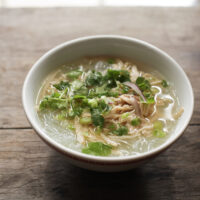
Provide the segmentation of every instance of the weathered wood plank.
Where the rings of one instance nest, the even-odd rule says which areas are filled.
[[[174,200],[172,199],[189,200],[196,200],[200,198],[200,164],[199,160],[200,150],[199,136],[200,126],[190,126],[185,132],[181,139],[165,152],[145,165],[137,169],[123,173],[108,174],[92,172],[77,168],[67,163],[65,157],[46,146],[32,130],[0,130],[0,200],[24,200],[35,199],[39,200],[62,199],[116,199],[123,198],[158,200],[156,199]]]
[[[26,119],[22,108],[21,99],[21,91],[24,78],[26,74],[36,60],[46,51],[58,44],[71,39],[82,36],[98,34],[114,34],[125,35],[142,39],[156,45],[170,54],[181,64],[188,74],[192,82],[196,96],[195,112],[191,123],[200,123],[199,118],[200,104],[198,100],[200,96],[199,86],[200,82],[198,77],[200,76],[200,25],[197,19],[200,17],[200,7],[194,8],[97,8],[70,8],[48,9],[0,9],[0,47],[1,51],[0,62],[0,92],[1,96],[0,101],[0,127],[30,127]]]
[[[130,36],[145,40],[159,47],[167,52],[179,62],[190,78],[194,89],[196,102],[194,114],[191,123],[200,125],[200,105],[199,101],[200,93],[200,50],[200,25],[198,21],[200,14],[200,7],[194,8],[80,8],[40,9],[0,9],[0,85],[0,128],[7,128],[30,127],[25,117],[21,103],[21,88],[26,74],[36,60],[46,51],[58,44],[77,37],[98,34],[117,34]],[[116,199],[120,198],[147,199],[166,199],[195,200],[200,199],[200,164],[199,160],[200,148],[200,142],[199,138],[200,126],[190,126],[180,140],[164,153],[152,161],[138,169],[124,173],[106,174],[91,172],[77,168],[68,164],[63,156],[52,150],[42,142],[32,130],[0,130],[0,200],[23,200],[35,199],[39,200],[52,199]]]

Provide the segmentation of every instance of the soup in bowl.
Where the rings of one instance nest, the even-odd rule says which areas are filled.
[[[140,165],[164,150],[178,138],[183,132],[190,120],[193,109],[193,93],[189,80],[179,65],[170,57],[165,53],[150,44],[131,38],[119,36],[94,36],[74,40],[63,44],[47,52],[33,67],[27,76],[24,84],[23,93],[23,101],[25,110],[28,118],[33,127],[42,139],[60,152],[64,153],[70,162],[81,167],[94,170],[105,171],[115,171],[126,170]]]

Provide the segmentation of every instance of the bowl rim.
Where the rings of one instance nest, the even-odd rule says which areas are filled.
[[[165,150],[170,146],[183,134],[189,123],[191,119],[193,113],[194,107],[194,95],[192,87],[188,77],[184,71],[178,63],[169,55],[162,50],[151,44],[142,40],[126,36],[116,35],[94,35],[92,36],[82,37],[68,41],[56,46],[48,51],[36,61],[26,76],[23,86],[22,93],[22,102],[25,113],[28,120],[33,128],[43,141],[58,151],[66,155],[71,158],[81,161],[104,164],[117,164],[134,162],[148,158],[152,157],[155,155],[160,153]],[[57,142],[40,129],[39,125],[33,120],[31,114],[29,110],[27,101],[26,97],[26,93],[28,85],[29,80],[32,75],[34,71],[41,67],[42,60],[48,59],[51,55],[65,47],[72,45],[76,43],[83,42],[91,40],[95,40],[97,39],[108,39],[125,40],[125,41],[141,45],[152,50],[165,57],[173,63],[182,75],[186,81],[192,95],[191,98],[191,106],[190,112],[186,120],[186,122],[181,129],[172,140],[168,140],[159,146],[152,150],[138,155],[133,155],[114,157],[104,157],[85,154],[69,148]]]

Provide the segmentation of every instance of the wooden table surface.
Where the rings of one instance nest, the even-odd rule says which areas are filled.
[[[142,199],[155,200],[159,199],[170,200],[200,200],[200,105],[199,101],[200,93],[200,7],[189,8],[92,8],[14,9],[0,9],[0,16],[0,200],[34,200],[93,199]],[[93,172],[81,169],[68,164],[63,156],[48,147],[35,133],[27,121],[22,107],[21,96],[22,84],[27,73],[33,64],[42,54],[56,45],[68,40],[83,36],[97,34],[116,34],[125,35],[142,39],[155,45],[164,50],[176,59],[187,73],[192,83],[195,95],[195,105],[194,114],[189,126],[182,137],[169,149],[152,161],[137,169],[127,172],[110,174]]]

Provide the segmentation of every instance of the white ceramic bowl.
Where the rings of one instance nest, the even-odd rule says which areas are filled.
[[[90,36],[66,42],[50,50],[35,63],[29,72],[25,80],[23,88],[23,105],[28,119],[31,124],[40,137],[49,145],[60,152],[64,153],[69,162],[80,167],[98,171],[122,171],[134,168],[154,157],[166,149],[180,137],[190,121],[193,111],[194,100],[192,87],[186,75],[180,66],[167,54],[154,46],[143,41],[132,38],[122,36],[106,35],[102,35],[100,36]],[[184,112],[178,122],[176,127],[173,132],[172,135],[165,143],[151,151],[136,156],[118,157],[98,157],[81,153],[68,148],[60,144],[55,141],[42,131],[41,123],[39,121],[35,107],[36,103],[36,97],[43,81],[48,74],[54,69],[69,61],[88,55],[92,56],[99,55],[107,55],[125,57],[151,67],[165,76],[168,81],[174,84],[180,103],[184,108]]]

